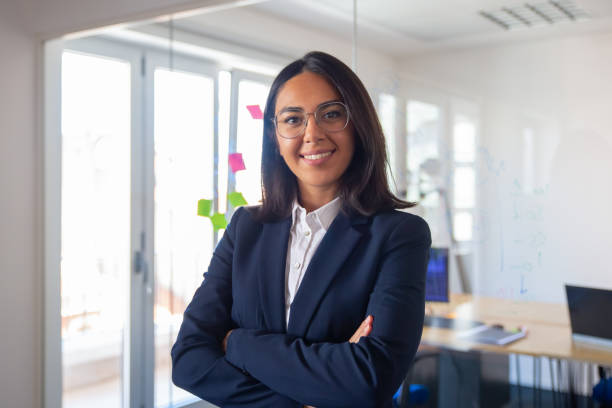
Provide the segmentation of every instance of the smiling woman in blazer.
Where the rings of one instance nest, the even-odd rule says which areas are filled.
[[[419,217],[395,210],[413,205],[394,196],[389,189],[386,173],[386,154],[384,136],[371,99],[361,81],[345,64],[329,54],[314,51],[284,68],[272,83],[265,110],[262,162],[263,205],[237,209],[214,253],[204,280],[187,309],[172,354],[174,383],[203,399],[223,407],[391,407],[391,397],[401,383],[416,352],[423,326],[425,273],[431,240],[428,225]]]

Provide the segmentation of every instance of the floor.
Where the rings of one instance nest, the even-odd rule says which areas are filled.
[[[118,377],[113,379],[87,386],[63,392],[63,408],[97,408],[122,407],[121,399],[120,380]],[[155,375],[155,407],[171,407],[170,401],[179,402],[194,401],[198,400],[193,395],[172,385],[170,379],[170,366],[157,367]]]

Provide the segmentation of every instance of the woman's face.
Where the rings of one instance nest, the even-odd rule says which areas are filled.
[[[354,150],[354,131],[350,120],[345,129],[334,132],[326,132],[317,125],[313,115],[308,115],[307,125],[302,135],[292,139],[283,138],[276,131],[276,137],[280,153],[289,168],[297,178],[300,192],[304,193],[306,188],[310,193],[317,189],[337,192],[341,177],[351,162]],[[323,77],[317,74],[306,71],[292,78],[283,85],[276,98],[275,115],[287,110],[301,109],[307,113],[312,113],[321,105],[328,102],[341,101],[341,97],[334,87]]]

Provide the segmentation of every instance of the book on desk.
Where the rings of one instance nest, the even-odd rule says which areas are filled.
[[[457,336],[460,338],[466,340],[480,343],[498,345],[503,346],[518,340],[526,336],[526,331],[524,330],[508,331],[498,327],[485,325],[462,332]]]
[[[499,345],[506,345],[526,336],[526,331],[522,330],[508,331],[495,325],[488,325],[483,322],[459,318],[451,318],[447,317],[426,315],[424,319],[424,325],[427,327],[449,329],[458,331],[457,337],[462,339],[479,343]]]

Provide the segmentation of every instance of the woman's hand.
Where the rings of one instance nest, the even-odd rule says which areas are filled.
[[[372,330],[373,320],[373,316],[368,315],[354,333],[349,340],[350,343],[357,343],[361,337],[366,337],[370,334]]]
[[[234,329],[230,330],[229,330],[227,334],[225,336],[223,340],[222,345],[224,353],[226,352],[227,346],[227,342],[229,337],[233,330]]]

